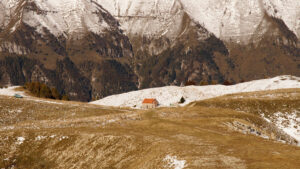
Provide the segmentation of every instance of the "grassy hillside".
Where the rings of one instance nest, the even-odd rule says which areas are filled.
[[[230,95],[190,104],[186,107],[174,108],[162,108],[150,110],[137,110],[103,107],[75,102],[70,102],[35,99],[33,98],[17,99],[10,97],[0,96],[0,168],[50,168],[135,168],[139,169],[158,168],[197,168],[294,168],[300,167],[300,147],[293,145],[295,141],[285,135],[274,126],[262,118],[259,110],[264,110],[267,116],[274,112],[281,111],[299,110],[300,90],[284,90]],[[280,143],[280,139],[289,144]]]

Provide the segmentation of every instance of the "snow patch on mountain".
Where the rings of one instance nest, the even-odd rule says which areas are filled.
[[[137,34],[157,36],[169,32],[167,35],[172,36],[176,35],[176,28],[180,29],[180,22],[183,13],[187,13],[195,22],[200,24],[220,38],[224,40],[234,40],[246,43],[251,39],[252,35],[257,34],[257,30],[266,19],[264,14],[267,14],[283,20],[289,29],[293,31],[300,38],[300,10],[300,1],[290,0],[278,0],[274,1],[270,0],[229,0],[162,0],[158,1],[154,0],[96,0],[105,8],[120,21],[122,27],[126,32],[128,34]],[[265,30],[261,30],[260,34],[263,34]],[[263,27],[267,28],[267,23]]]
[[[257,2],[248,0],[244,1],[237,0],[225,1],[212,0],[208,1],[186,0],[181,2],[185,9],[190,15],[193,19],[197,21],[205,27],[211,32],[212,32],[218,37],[225,40],[233,39],[235,40],[248,42],[251,37],[257,28],[260,24],[261,20],[263,20],[264,15],[260,6]]]
[[[51,33],[57,36],[62,35],[72,35],[82,33],[89,31],[98,34],[102,33],[106,29],[110,28],[108,23],[106,23],[100,13],[102,9],[96,4],[91,1],[83,0],[33,0],[32,3],[35,4],[38,10],[33,10],[31,9],[24,13],[23,18],[23,22],[33,27],[37,28],[38,32],[43,33],[43,28],[47,28]]]
[[[240,40],[248,41],[255,32],[265,18],[265,12],[269,15],[283,20],[289,29],[293,31],[300,38],[300,19],[299,21],[300,13],[299,9],[300,7],[300,1],[288,0],[278,0],[274,1],[270,0],[247,0],[243,1],[237,0],[224,1],[214,0],[205,1],[193,0],[182,0],[182,3],[185,9],[190,15],[193,18],[200,23],[202,23],[209,31],[213,32],[216,36],[226,40],[230,38],[239,37],[243,38]]]
[[[187,13],[195,22],[200,24],[220,38],[224,40],[236,40],[246,42],[250,40],[252,35],[255,34],[257,29],[265,19],[265,14],[282,19],[289,29],[295,33],[300,38],[300,1],[290,0],[246,0],[242,1],[238,0],[207,0],[203,1],[197,0],[109,0],[30,0],[26,1],[22,0],[8,0],[0,2],[0,26],[2,27],[7,25],[16,12],[15,9],[23,3],[33,3],[38,9],[31,9],[27,7],[27,11],[18,13],[23,17],[23,21],[41,32],[44,27],[57,36],[79,33],[87,31],[91,31],[98,34],[110,28],[110,24],[106,22],[99,12],[107,13],[107,11],[120,21],[121,27],[128,34],[134,35],[155,36],[164,36],[174,38],[180,34],[184,14]]]
[[[113,95],[102,99],[97,101],[91,102],[93,104],[108,106],[124,107],[141,108],[142,101],[146,98],[156,98],[162,107],[177,105],[181,98],[184,97],[186,101],[181,105],[186,105],[192,102],[207,99],[229,94],[239,93],[244,92],[251,92],[260,91],[281,89],[294,88],[300,88],[300,78],[291,76],[279,76],[277,77],[268,79],[258,80],[253,81],[230,86],[217,85],[205,86],[189,86],[185,87],[169,86],[157,88],[146,89],[117,95]]]
[[[179,1],[175,0],[121,0],[123,1],[115,0],[97,0],[97,2],[110,12],[113,16],[119,20],[122,29],[126,31],[127,34],[136,35],[140,35],[152,37],[156,37],[165,36],[171,39],[175,38],[179,34],[182,23],[182,19],[184,12],[181,5]]]
[[[15,53],[21,55],[23,55],[29,53],[29,50],[22,46],[17,45],[15,42],[4,42],[0,44],[0,52],[4,52]]]
[[[290,30],[294,32],[297,36],[299,39],[300,37],[300,1],[298,0],[262,0],[264,7],[264,8],[269,15],[283,20]]]
[[[63,35],[65,36],[80,37],[82,33],[88,32],[92,32],[96,34],[100,34],[107,30],[113,29],[110,22],[102,15],[111,15],[100,5],[93,1],[85,0],[18,0],[0,1],[0,25],[2,28],[10,25],[13,29],[10,31],[13,32],[19,25],[11,25],[10,21],[18,19],[20,22],[16,22],[17,24],[21,22],[33,27],[41,34],[45,33],[44,27],[57,37]]]

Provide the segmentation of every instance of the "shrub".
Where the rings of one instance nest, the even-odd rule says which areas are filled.
[[[47,98],[53,98],[50,88],[44,84],[42,84],[40,85],[40,89],[39,93],[40,97]]]
[[[183,97],[182,96],[179,102],[181,104],[185,103],[185,98]]]
[[[232,85],[234,84],[228,81],[226,79],[223,83],[223,85],[228,86]]]
[[[38,97],[54,99],[62,99],[62,97],[59,93],[56,88],[51,88],[49,87],[45,84],[38,82],[26,82],[24,86],[22,86],[34,95],[34,96]],[[65,95],[64,99],[68,100],[68,97]]]
[[[195,85],[197,84],[193,81],[188,80],[185,84],[185,86],[188,86]]]
[[[59,93],[56,88],[52,88],[51,91],[51,95],[52,93],[53,98],[58,100],[61,99],[61,95]]]
[[[204,81],[201,81],[200,84],[200,86],[204,86],[208,85],[208,82]]]
[[[69,99],[69,97],[67,95],[63,95],[61,100],[63,100],[68,101]]]
[[[211,83],[211,85],[217,85],[218,83],[218,82],[213,80]]]

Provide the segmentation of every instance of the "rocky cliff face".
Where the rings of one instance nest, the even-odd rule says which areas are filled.
[[[300,51],[299,47],[300,25],[299,21],[300,11],[300,2],[291,0],[248,0],[244,1],[232,0],[210,0],[206,1],[190,0],[96,0],[11,0],[0,2],[0,27],[1,85],[8,85],[22,84],[26,81],[42,81],[50,85],[56,86],[60,91],[69,95],[72,99],[83,100],[89,100],[93,98],[99,98],[112,94],[143,88],[162,86],[171,84],[180,85],[188,80],[194,80],[197,84],[216,83],[221,83],[225,80],[237,82],[285,74],[300,76]]]
[[[3,30],[0,32],[1,70],[1,81],[2,85],[20,85],[27,81],[41,81],[51,86],[55,86],[63,93],[68,94],[71,99],[86,101],[96,98],[105,96],[109,94],[123,92],[136,89],[136,83],[135,76],[131,68],[131,63],[129,60],[133,57],[132,48],[128,38],[122,32],[119,28],[119,23],[98,3],[91,1],[75,1],[71,0],[55,1],[42,1],[38,0],[30,1],[19,1],[10,1],[6,4],[2,3],[2,7],[6,5],[2,14],[1,21]]]
[[[218,76],[214,76],[209,78],[218,81],[225,79],[235,82],[261,78],[283,74],[287,74],[300,75],[299,46],[300,25],[299,22],[300,11],[298,10],[300,6],[300,2],[291,0],[280,0],[276,1],[264,0],[248,0],[244,1],[234,0],[210,0],[206,1],[190,0],[157,1],[153,0],[133,0],[121,1],[97,0],[120,21],[122,28],[129,37],[133,45],[136,58],[140,56],[151,55],[155,55],[164,60],[165,56],[163,51],[176,51],[175,53],[182,56],[186,48],[194,52],[194,56],[198,58],[203,58],[203,54],[191,46],[196,46],[211,37],[215,37],[222,41],[225,45],[226,50],[221,46],[204,42],[209,46],[214,48],[207,57],[212,58],[211,66],[206,66],[208,71],[200,71],[189,66],[191,72],[201,72],[195,75],[185,75],[185,78],[192,79],[198,82],[202,80],[207,81],[208,73],[218,72]],[[193,24],[199,26],[193,30],[198,30],[197,35],[202,38],[189,38],[192,36],[183,36],[189,33]],[[182,52],[178,51],[178,46],[174,45],[179,43],[186,46]],[[194,23],[189,25],[187,21]],[[205,74],[202,78],[200,74]],[[186,47],[187,42],[190,46]],[[187,58],[193,62],[193,59]],[[182,71],[186,73],[187,69]],[[206,31],[202,31],[204,27]],[[139,51],[143,51],[142,55]]]
[[[224,78],[214,60],[215,53],[219,53],[226,58],[228,57],[228,52],[224,43],[202,25],[191,17],[184,8],[183,4],[179,1],[144,1],[140,0],[134,1],[118,1],[98,0],[111,14],[119,20],[121,27],[129,38],[133,46],[135,67],[135,70],[139,78],[139,87],[143,88],[160,86],[174,84],[179,85],[188,80],[193,80],[199,83],[200,81],[213,82],[222,82]]]

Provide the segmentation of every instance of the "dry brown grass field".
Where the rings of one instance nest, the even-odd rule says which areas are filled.
[[[31,98],[17,99],[0,95],[0,168],[55,168],[64,169],[68,168],[139,169],[149,169],[172,168],[180,166],[167,157],[171,157],[179,161],[186,168],[233,168],[244,169],[248,168],[259,169],[265,168],[270,169],[295,169],[300,168],[300,147],[294,145],[295,141],[285,135],[274,126],[263,119],[260,115],[261,111],[270,116],[277,111],[300,111],[300,89],[295,89],[270,91],[229,95],[207,100],[192,103],[184,107],[170,108],[161,108],[149,110],[139,110],[105,107],[76,102],[70,102]],[[255,130],[256,134],[250,133],[248,129]],[[285,144],[280,142],[279,138],[287,142]],[[262,137],[267,135],[268,139]]]

